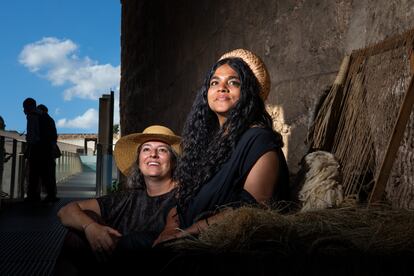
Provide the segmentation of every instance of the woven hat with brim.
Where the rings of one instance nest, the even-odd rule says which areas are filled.
[[[118,168],[123,174],[127,176],[131,167],[137,159],[137,151],[140,145],[148,141],[160,141],[170,145],[177,154],[180,154],[180,142],[181,138],[174,133],[173,131],[166,127],[158,125],[153,125],[148,127],[141,133],[137,133],[131,134],[124,136],[116,143],[114,151],[114,155],[116,163]]]
[[[260,93],[261,98],[265,101],[269,95],[271,83],[270,80],[270,76],[266,67],[264,63],[258,56],[251,52],[247,50],[243,49],[236,49],[222,55],[219,60],[227,58],[241,58],[250,68],[256,77],[260,85],[261,90]]]

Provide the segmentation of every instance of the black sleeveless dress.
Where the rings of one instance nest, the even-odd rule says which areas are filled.
[[[175,206],[174,190],[162,195],[152,197],[147,194],[146,190],[134,190],[130,191],[125,191],[100,197],[96,199],[100,207],[102,220],[108,225],[117,230],[123,235],[127,235],[132,232],[147,232],[152,233],[156,236],[162,231],[165,225],[166,217],[170,209]]]
[[[263,128],[255,127],[247,130],[241,137],[229,159],[223,164],[215,175],[208,181],[203,186],[189,204],[185,211],[177,207],[180,220],[180,227],[184,229],[188,227],[201,218],[210,215],[220,207],[230,205],[235,206],[245,203],[257,203],[253,197],[243,187],[248,174],[256,162],[261,156],[270,151],[275,151],[279,158],[279,177],[273,197],[273,201],[289,200],[289,172],[285,158],[281,148],[283,144],[281,137],[269,129]]]

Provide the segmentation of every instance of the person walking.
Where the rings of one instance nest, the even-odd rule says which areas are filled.
[[[61,156],[61,152],[59,147],[57,144],[57,133],[55,125],[55,122],[48,112],[48,108],[44,105],[40,103],[37,107],[42,113],[45,122],[48,129],[48,133],[51,135],[50,140],[52,144],[52,148],[53,162],[51,165],[50,172],[51,174],[49,175],[50,179],[49,183],[50,187],[51,193],[56,195],[56,189],[57,191],[56,182],[56,162],[55,160]],[[58,198],[54,197],[56,198],[50,197],[52,198],[46,198],[45,201],[49,201],[53,202],[58,200]],[[46,190],[49,188],[45,186]]]

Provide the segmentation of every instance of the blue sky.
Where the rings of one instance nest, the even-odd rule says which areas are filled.
[[[121,5],[119,0],[14,0],[0,2],[0,85],[0,115],[5,121],[7,130],[25,131],[26,121],[21,102],[28,96],[49,107],[49,113],[55,120],[59,133],[97,133],[99,98],[103,94],[107,94],[112,89],[116,94],[114,122],[119,122],[119,111],[118,107],[120,71],[120,43]]]

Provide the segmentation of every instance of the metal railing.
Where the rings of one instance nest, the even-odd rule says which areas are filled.
[[[26,160],[24,157],[24,153],[26,146],[25,137],[15,132],[6,131],[0,130],[0,199],[3,198],[13,199],[24,198],[27,185],[27,169]],[[61,182],[70,176],[82,172],[82,167],[79,155],[76,151],[76,147],[72,149],[73,152],[66,150],[72,147],[63,143],[58,143],[59,147],[61,148],[62,156],[56,159],[56,183]]]
[[[63,181],[68,177],[75,174],[82,172],[82,167],[80,157],[78,153],[69,152],[65,151],[62,151],[62,153],[61,157],[56,159],[56,182],[58,183]]]

